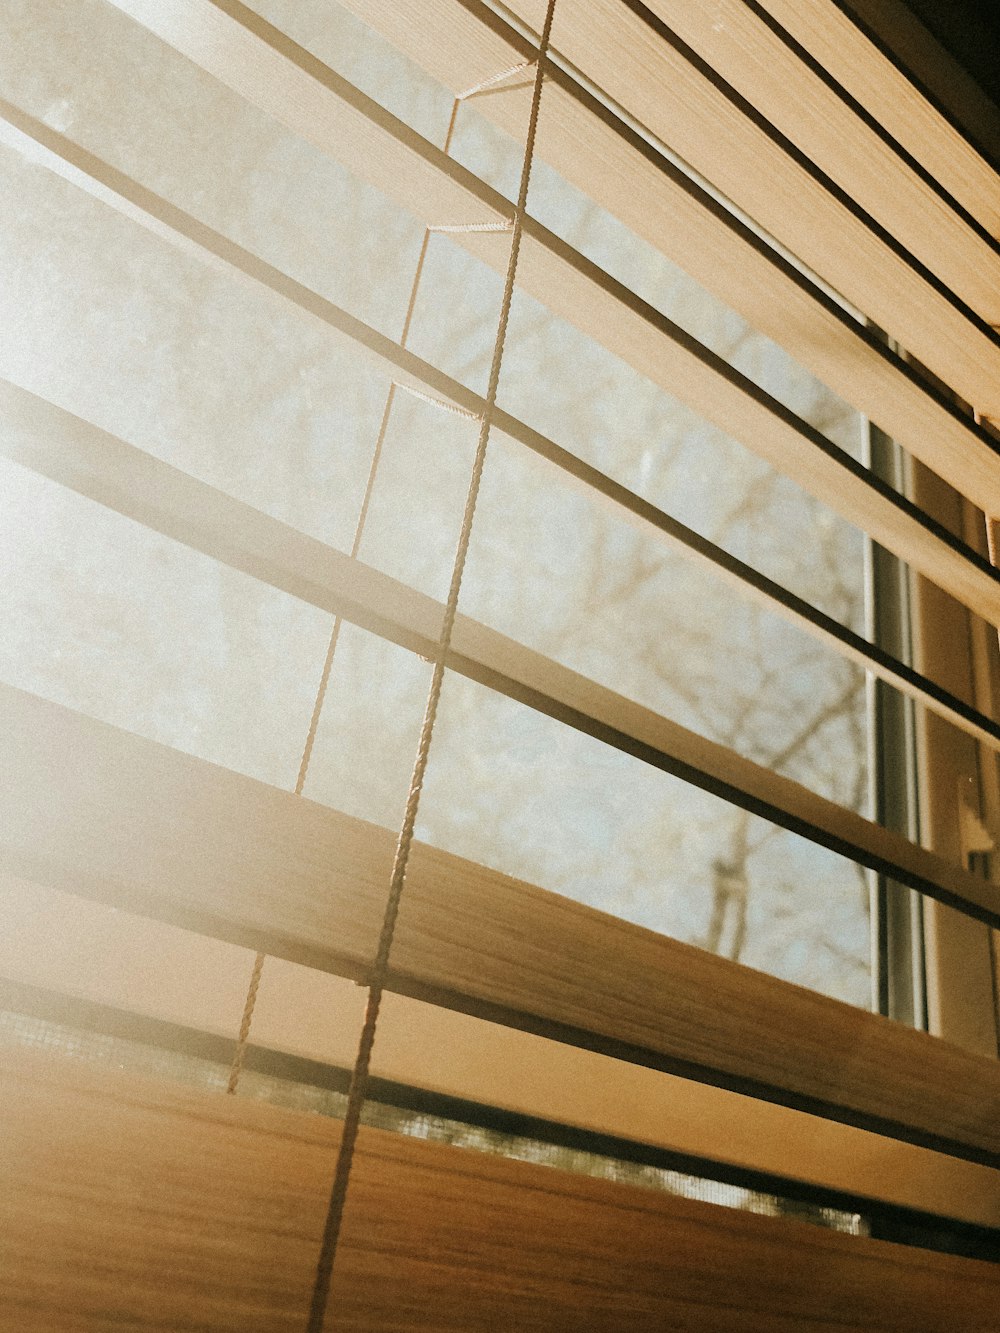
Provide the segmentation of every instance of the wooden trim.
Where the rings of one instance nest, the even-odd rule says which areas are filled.
[[[11,406],[20,428],[5,433],[5,451],[11,456],[216,559],[425,656],[435,653],[443,609],[438,602],[75,418],[48,429],[51,414],[41,400],[0,382],[0,401]],[[1000,890],[851,811],[464,616],[458,617],[449,664],[453,669],[808,838],[986,920],[1000,921]]]
[[[390,988],[653,1066],[995,1165],[1000,1161],[1000,1065],[964,1053],[933,1038],[647,931],[418,842],[413,851],[393,953]],[[319,968],[363,979],[374,952],[395,840],[389,831],[118,730],[6,686],[0,692],[0,720],[9,758],[0,800],[0,864],[11,874]]]
[[[784,347],[823,383],[987,511],[997,511],[996,442],[972,422],[841,307],[587,91],[569,74],[554,64],[547,79],[536,147],[538,156],[741,315],[756,330]],[[344,0],[347,7],[456,93],[530,54],[530,47],[478,0]],[[508,92],[474,101],[475,111],[515,137],[521,135],[524,110],[518,93]]]
[[[813,1116],[443,1008],[391,992],[384,997],[372,1067],[376,1078],[716,1163],[728,1167],[796,1180],[842,1195],[880,1202],[989,1227],[1000,1227],[1000,1171]],[[89,1005],[108,1006],[126,1022],[131,1014],[226,1039],[233,1048],[253,959],[250,950],[5,875],[0,893],[0,1003],[18,1008],[18,987],[51,1001],[40,1011],[54,1022],[89,1027]],[[272,957],[264,968],[250,1039],[255,1048],[347,1070],[353,1064],[367,992],[341,977]],[[5,982],[13,985],[13,998],[5,997]]]
[[[1000,1277],[995,1265],[839,1234],[801,1222],[769,1218],[369,1129],[361,1131],[331,1300],[337,1328],[363,1330],[458,1328],[687,1330],[691,1333],[790,1333],[796,1329],[904,1331],[955,1327],[974,1333],[993,1329]],[[0,1193],[6,1275],[0,1307],[8,1327],[31,1333],[66,1327],[97,1333],[111,1320],[169,1332],[195,1323],[207,1333],[297,1330],[303,1326],[339,1131],[335,1121],[21,1052],[5,1064],[0,1093],[6,1148]]]

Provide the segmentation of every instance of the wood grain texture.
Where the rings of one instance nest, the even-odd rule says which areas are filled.
[[[852,20],[849,10],[827,0],[763,0],[763,7],[834,76],[844,89],[871,113],[878,122],[994,237],[1000,236],[1000,178],[994,168],[961,131],[931,102],[898,65]],[[960,71],[947,71],[949,78],[955,80]],[[907,17],[912,24],[918,21],[911,15]]]
[[[789,1333],[802,1328],[981,1333],[993,1329],[1000,1282],[996,1266],[834,1233],[801,1222],[768,1218],[367,1129],[361,1133],[326,1327],[368,1333],[411,1330],[680,1330],[689,1333]],[[302,1328],[340,1125],[329,1120],[25,1052],[11,1052],[0,1075],[0,1113],[5,1129],[0,1167],[0,1254],[3,1258],[0,1327],[10,1333],[97,1333],[120,1326],[168,1331],[271,1333]]]
[[[753,119],[717,76],[693,64],[685,47],[671,43],[669,31],[639,0],[560,0],[553,37],[556,53],[571,62],[794,255],[982,412],[1000,415],[1000,340],[986,321],[1000,323],[1000,286],[991,310],[973,312],[915,259],[874,228],[868,215],[832,189],[830,180],[787,151],[784,141],[766,122]],[[511,7],[530,23],[537,23],[540,0],[519,0]]]
[[[989,322],[1000,322],[1000,250],[987,230],[938,184],[922,175],[922,169],[861,106],[854,106],[836,81],[824,79],[805,48],[798,50],[779,24],[772,25],[745,0],[649,0],[649,8],[800,151],[969,307]],[[979,158],[979,180],[987,197],[994,235],[1000,192],[1000,178]],[[920,100],[912,88],[903,105],[910,109]],[[823,12],[845,18],[828,0]],[[848,50],[857,58],[858,30]],[[942,137],[940,131],[928,140],[931,146]],[[951,135],[951,147],[957,147],[961,137]],[[920,129],[927,134],[931,127],[925,122]]]
[[[383,999],[373,1060],[374,1075],[400,1084],[727,1165],[801,1181],[863,1200],[876,1200],[1000,1229],[1000,1171],[636,1064],[390,992]],[[254,955],[245,949],[7,875],[0,875],[0,1008],[67,1026],[149,1040],[145,1019],[170,1024],[181,1049],[200,1050],[203,1033],[220,1037],[231,1056]],[[274,1051],[345,1069],[354,1062],[367,992],[341,976],[272,957],[266,963],[253,1019],[251,1042],[263,1055]]]
[[[915,84],[924,89],[931,102],[995,165],[1000,162],[1000,110],[959,61],[942,47],[906,0],[832,0],[863,29]]]
[[[865,333],[863,327],[787,264],[704,191],[598,104],[578,83],[556,69],[547,81],[536,146],[537,155],[746,319],[751,326],[784,347],[817,378],[984,509],[994,513],[1000,496],[994,445],[974,424],[926,387],[906,365]],[[528,56],[531,49],[477,0],[345,0],[345,5],[445,85],[457,92]],[[517,139],[523,132],[524,108],[518,92],[476,99],[473,109]]]
[[[1000,1163],[1000,1065],[883,1019],[663,937],[418,842],[413,850],[392,959],[391,988],[487,1013],[502,1022],[551,1033],[561,1039],[852,1122],[994,1165]],[[0,693],[0,720],[9,754],[6,781],[0,792],[0,863],[12,874],[343,975],[364,976],[374,952],[395,842],[390,832],[4,687]]]

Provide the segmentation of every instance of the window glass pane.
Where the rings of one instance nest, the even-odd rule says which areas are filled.
[[[851,863],[575,731],[467,681],[451,677],[421,811],[420,836],[496,868],[667,935],[720,952],[776,975],[859,1005],[870,1004],[866,876]]]
[[[319,610],[220,564],[17,466],[0,460],[3,523],[0,527],[0,621],[0,679],[125,729],[280,786],[293,786],[329,634],[330,618]]]
[[[448,674],[416,835],[437,846],[664,934],[723,953],[778,976],[862,1006],[870,1004],[868,892],[866,873],[848,861],[731,806],[620,751],[460,677]],[[348,627],[338,651],[305,794],[358,816],[392,826],[401,820],[430,668],[412,655]]]
[[[0,327],[0,371],[129,441],[343,550],[351,549],[376,441],[383,442],[359,557],[427,594],[445,598],[477,426],[400,392],[380,436],[390,376],[373,370],[295,307],[183,255],[9,150],[0,171],[23,207],[4,216],[0,272],[10,317]],[[856,868],[468,683],[450,679],[420,827],[432,841],[639,922],[862,1004],[867,998],[867,890]],[[675,549],[637,533],[518,446],[492,440],[463,595],[462,611],[853,809],[867,802],[865,684],[859,669],[755,605]],[[36,480],[41,524],[10,542],[17,551],[6,678],[288,787],[304,742],[331,620]],[[102,0],[57,0],[41,17],[23,0],[0,0],[12,40],[0,80],[5,95],[280,267],[398,338],[423,237],[422,223],[222,86]],[[499,396],[504,407],[849,626],[864,626],[862,535],[582,332],[519,292],[512,313]],[[539,162],[529,206],[548,225],[851,453],[861,437],[860,417],[671,264]],[[428,675],[426,663],[347,626],[343,627],[306,793],[392,826],[401,812]],[[430,239],[411,332],[415,351],[482,390],[493,345],[502,277],[444,235]],[[452,97],[336,5],[259,0],[258,10],[439,144]],[[453,152],[509,195],[515,193],[522,147],[462,107]],[[507,237],[488,239],[502,271]]]
[[[5,46],[0,82],[3,96],[200,219],[393,336],[399,331],[423,226],[332,159],[233,92],[105,0],[54,0],[41,7],[28,0],[0,0]]]
[[[860,667],[748,599],[686,553],[637,532],[578,489],[567,486],[544,463],[499,442],[493,448],[482,497],[463,605],[471,615],[680,723],[851,808],[863,808],[867,798],[865,676]],[[823,572],[844,603],[861,608],[860,568],[854,586],[851,565]],[[812,558],[822,559],[822,526],[814,531]],[[780,511],[776,505],[770,526],[778,528]]]
[[[0,374],[108,430],[169,463],[341,548],[350,544],[388,383],[357,356],[341,350],[326,330],[268,292],[239,283],[185,256],[36,165],[0,148],[0,182],[20,204],[0,217],[0,301]]]

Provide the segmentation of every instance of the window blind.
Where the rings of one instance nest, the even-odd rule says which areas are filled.
[[[24,78],[0,103],[2,138],[28,173],[45,173],[221,284],[222,299],[303,328],[382,412],[352,540],[274,501],[268,453],[255,490],[205,477],[204,459],[134,441],[107,385],[72,402],[47,366],[6,375],[0,395],[2,457],[91,523],[158,535],[160,560],[207,561],[234,600],[256,586],[313,617],[280,654],[330,638],[299,684],[310,720],[297,780],[163,738],[116,706],[11,673],[0,689],[8,777],[1,792],[4,874],[56,924],[63,893],[124,913],[259,955],[345,979],[406,1002],[467,1016],[488,1046],[497,1027],[810,1118],[885,1145],[872,1190],[996,1224],[997,1062],[800,985],[792,946],[772,977],[743,963],[749,838],[795,837],[791,873],[832,875],[823,909],[835,915],[841,857],[992,928],[1000,924],[998,889],[956,856],[879,825],[833,773],[794,767],[827,720],[856,726],[862,670],[974,742],[988,775],[1000,732],[985,695],[945,686],[880,645],[850,610],[800,593],[794,559],[774,570],[676,516],[694,491],[648,499],[642,471],[657,455],[655,432],[637,470],[620,467],[620,418],[584,448],[557,410],[503,388],[504,328],[541,309],[565,348],[606,348],[630,384],[664,393],[767,466],[752,485],[795,485],[770,512],[813,515],[816,550],[852,525],[977,616],[997,625],[999,579],[989,559],[800,412],[771,362],[742,366],[559,232],[559,190],[545,177],[546,223],[513,201],[535,159],[681,267],[844,400],[837,413],[868,418],[992,518],[998,475],[991,418],[995,245],[985,230],[996,175],[969,141],[943,170],[955,129],[913,89],[923,133],[905,143],[811,51],[845,22],[835,6],[811,8],[819,36],[769,7],[555,0],[550,51],[540,8],[443,1],[346,6],[446,88],[451,118],[441,147],[288,34],[304,17],[229,0],[110,0],[93,10],[144,55],[169,50],[168,77],[213,81],[310,151],[391,202],[422,235],[400,335],[365,297],[333,299],[315,259],[254,244],[245,222],[181,190],[141,147],[122,152],[84,119],[78,135]],[[683,1327],[910,1326],[920,1318],[988,1328],[997,1285],[992,1266],[749,1216],[360,1129],[332,1122],[20,1052],[2,1082],[14,1153],[6,1171],[12,1327],[101,1327],[137,1312],[154,1326],[365,1327]],[[597,623],[623,605],[621,661],[559,642],[540,601],[541,629],[492,611],[477,565],[467,612],[456,599],[476,503],[463,498],[478,434],[477,471],[498,450],[517,498],[487,490],[479,523],[511,569],[492,575],[505,595],[522,574],[518,546],[548,529],[564,493],[609,526],[590,592],[634,539],[664,601],[682,568],[768,619],[747,621],[784,685],[770,746],[735,718],[716,730],[684,660],[671,698],[628,680],[625,628],[650,603],[569,598],[569,618]],[[597,889],[575,902],[566,887],[624,859],[646,817],[628,823],[626,764],[741,812],[742,863],[711,860],[712,911],[702,933],[612,916]],[[506,816],[504,836],[584,850],[552,887],[479,844],[452,792],[449,841],[421,823],[419,792],[435,811],[434,754],[477,726],[494,730],[484,759],[460,746],[463,779],[488,803],[504,789],[502,718],[523,778],[547,744],[614,768],[582,841],[553,784],[543,817]],[[388,652],[339,735],[361,728],[345,807],[381,760],[363,749],[381,726],[398,754],[416,742],[418,694],[433,698],[399,844],[389,824],[315,797],[307,782],[340,653]],[[448,502],[411,530],[378,510],[398,417],[421,446],[402,492],[433,459]],[[527,146],[503,181],[466,164],[459,119],[466,109]],[[444,253],[462,255],[455,315],[477,306],[465,335],[421,332]],[[839,688],[798,734],[816,651]],[[902,1181],[913,1169],[953,1182],[947,1204]],[[530,531],[512,518],[536,485],[545,511]],[[207,316],[194,302],[184,340],[200,354]],[[886,59],[853,27],[852,48],[868,70]],[[389,552],[367,560],[368,522],[390,532]],[[262,724],[239,707],[232,725],[241,746]],[[357,436],[368,419],[344,407],[337,429]],[[799,1170],[829,1180],[820,1145]],[[553,363],[540,356],[524,381],[544,386]],[[421,534],[449,557],[419,565]],[[398,815],[407,759],[383,808]],[[353,1106],[364,1103],[366,1060],[359,1056]],[[729,958],[715,957],[735,902]],[[653,864],[670,858],[670,841],[649,844]],[[442,688],[445,740],[431,734]],[[378,1052],[377,1003],[363,1026]],[[255,1033],[252,984],[241,1039]],[[696,491],[721,484],[702,464]],[[460,1094],[461,1060],[444,1063]]]

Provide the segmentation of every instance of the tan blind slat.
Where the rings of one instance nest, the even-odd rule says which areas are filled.
[[[876,1118],[880,1128],[951,1144],[960,1153],[1000,1154],[1000,1066],[883,1019],[655,934],[422,844],[415,844],[392,961],[393,989],[428,988],[447,1002],[485,1004],[516,1024],[528,1015],[575,1041],[594,1033],[615,1053],[739,1085],[855,1118]],[[363,977],[374,951],[393,848],[392,833],[6,687],[0,693],[0,716],[10,758],[0,802],[3,862],[11,873],[317,967]]]
[[[750,120],[713,80],[698,71],[644,15],[643,7],[611,0],[568,0],[559,15],[554,42],[557,53],[573,63],[800,260],[892,336],[984,414],[1000,417],[1000,338],[881,239],[868,224],[783,149],[768,130]],[[524,0],[514,9],[533,18],[535,7]]]
[[[851,18],[850,9],[824,0],[764,0],[764,8],[798,41],[905,147],[992,236],[1000,236],[1000,176],[978,150],[921,92],[887,53],[882,51]],[[863,5],[858,17],[866,19]]]
[[[836,88],[829,87],[787,40],[741,0],[649,0],[649,7],[676,35],[691,46],[712,68],[946,286],[988,322],[1000,322],[1000,252],[988,233],[981,231],[939,187],[921,178],[892,142],[864,120]],[[992,193],[1000,196],[1000,180],[993,176]]]
[[[791,1333],[805,1325],[818,1330],[993,1330],[999,1285],[995,1266],[839,1234],[801,1223],[755,1215],[363,1129],[335,1291],[336,1327],[381,1333],[387,1329],[677,1329],[700,1333]],[[0,1104],[6,1145],[0,1194],[7,1327],[25,1333],[107,1330],[109,1307],[117,1320],[169,1333],[192,1322],[207,1332],[300,1329],[339,1125],[326,1119],[156,1083],[45,1056],[19,1053],[0,1077]],[[200,1244],[188,1239],[195,1218]]]

